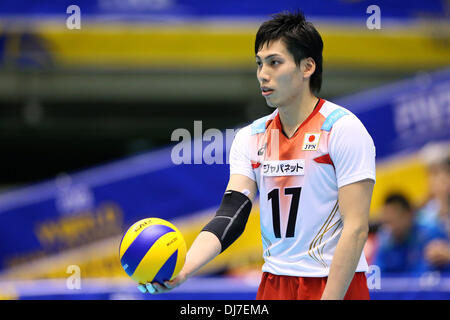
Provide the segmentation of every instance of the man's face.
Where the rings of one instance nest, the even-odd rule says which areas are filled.
[[[285,44],[282,40],[277,40],[264,45],[256,55],[257,71],[257,78],[260,84],[262,94],[265,98],[268,105],[272,107],[280,107],[294,103],[300,97],[302,90],[302,86],[307,85],[309,81],[305,81],[302,75],[302,71],[305,59],[300,66],[296,65],[293,57],[288,51]]]
[[[384,205],[381,218],[384,226],[388,228],[393,236],[396,240],[400,240],[404,239],[409,232],[412,222],[412,214],[399,205],[394,203]]]

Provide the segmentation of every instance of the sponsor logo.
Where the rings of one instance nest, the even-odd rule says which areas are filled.
[[[165,245],[168,246],[169,246],[178,240],[178,238],[176,237],[170,241]]]
[[[262,172],[263,176],[287,176],[304,175],[305,159],[294,159],[292,160],[268,161],[264,162],[262,165]]]
[[[263,147],[262,147],[258,150],[257,155],[260,156],[264,155],[265,150],[267,146],[267,142],[266,142]]]

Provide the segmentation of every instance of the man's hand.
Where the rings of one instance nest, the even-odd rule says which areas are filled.
[[[436,266],[440,266],[448,264],[450,261],[450,246],[448,242],[444,240],[433,240],[426,246],[425,251],[425,256],[428,261],[432,264]]]
[[[166,281],[162,284],[156,282],[144,284],[139,284],[138,289],[143,293],[147,293],[156,294],[168,292],[182,284],[183,282],[187,280],[187,275],[181,270],[179,274],[172,280],[168,281]]]

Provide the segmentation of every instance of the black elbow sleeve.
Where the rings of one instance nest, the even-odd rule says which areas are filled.
[[[231,190],[227,190],[224,195],[220,206],[216,213],[215,217],[201,230],[204,231],[208,231],[216,235],[220,241],[222,246],[221,253],[227,248],[243,233],[251,211],[252,206],[252,202],[247,196],[240,192]]]

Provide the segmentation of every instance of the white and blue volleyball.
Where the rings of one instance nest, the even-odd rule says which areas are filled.
[[[172,280],[180,271],[184,264],[186,255],[186,243],[180,231],[172,224],[165,220],[157,218],[146,218],[135,223],[125,233],[121,241],[119,250],[120,262],[125,271],[132,279],[141,284],[152,282],[157,282],[162,283],[167,280]]]

